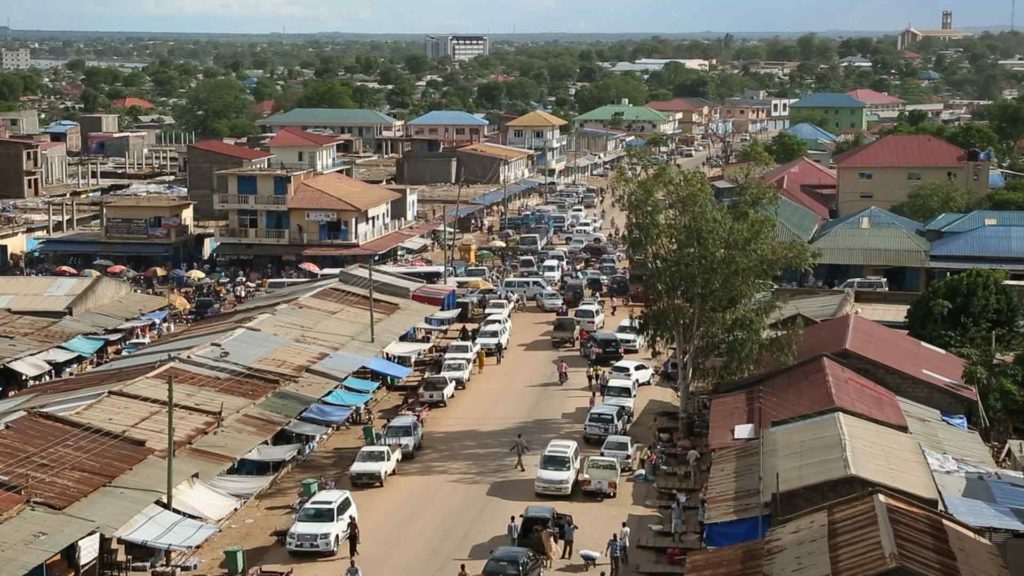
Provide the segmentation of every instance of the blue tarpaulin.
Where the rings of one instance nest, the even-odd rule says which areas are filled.
[[[968,430],[968,425],[966,417],[963,415],[957,415],[942,413],[941,416],[944,421],[949,424],[955,426],[964,430]]]
[[[320,400],[330,404],[345,406],[361,406],[365,404],[372,398],[372,394],[362,394],[342,389],[334,389]]]
[[[499,188],[486,193],[474,199],[469,201],[469,203],[483,206],[489,206],[503,202],[505,198],[514,199],[524,192],[532,188],[536,187],[539,183],[529,180],[521,180],[503,188]]]
[[[745,518],[706,525],[705,532],[705,543],[710,548],[724,547],[754,540],[764,536],[770,526],[770,516],[766,515],[760,519],[756,517]],[[759,521],[761,530],[759,534]]]
[[[143,319],[163,321],[168,315],[169,311],[165,310],[162,310],[146,314],[140,317]]]
[[[99,339],[82,336],[76,336],[76,337],[60,345],[60,347],[78,354],[85,357],[90,357],[109,342],[105,339]]]
[[[381,385],[380,383],[353,377],[348,377],[342,383],[342,387],[361,393],[371,393],[378,389]]]
[[[304,411],[300,414],[299,419],[318,423],[324,423],[330,425],[340,424],[346,421],[352,412],[352,408],[344,406],[335,406],[327,404],[317,403],[311,405]]]
[[[412,368],[406,367],[379,357],[373,357],[369,362],[364,365],[367,369],[388,376],[400,379],[406,378],[413,372]]]

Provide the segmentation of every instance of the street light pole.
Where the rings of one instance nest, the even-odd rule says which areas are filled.
[[[369,279],[369,310],[370,332],[370,342],[375,343],[375,323],[374,300],[374,292],[373,267],[376,256],[375,254],[370,256],[368,271]]]
[[[166,497],[167,509],[173,511],[173,498],[174,480],[173,467],[175,446],[174,415],[174,378],[173,374],[168,374],[167,379],[167,403],[168,407],[167,414],[167,440]],[[165,563],[167,567],[171,567],[172,555],[172,551],[167,549],[164,555]]]

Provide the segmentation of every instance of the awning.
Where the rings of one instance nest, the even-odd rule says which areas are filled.
[[[352,377],[348,377],[341,383],[343,387],[361,393],[371,393],[378,389],[381,385],[380,383],[373,381]]]
[[[399,246],[408,250],[415,251],[420,250],[426,247],[430,244],[430,241],[419,237],[414,237],[416,238],[411,238],[401,243]]]
[[[173,248],[173,244],[152,243],[126,243],[121,241],[113,242],[79,242],[51,239],[43,241],[36,249],[37,252],[46,253],[79,254],[134,256],[156,256],[169,255]]]
[[[240,459],[261,462],[281,462],[289,460],[296,455],[303,445],[300,444],[279,445],[281,446],[258,445]]]
[[[409,357],[415,357],[434,346],[430,343],[422,343],[394,341],[384,348],[383,352],[390,355]]]
[[[334,425],[344,423],[352,413],[353,409],[349,407],[332,405],[320,403],[315,403],[308,408],[298,417],[303,420],[323,423]]]
[[[76,336],[76,337],[60,345],[60,347],[69,350],[85,357],[89,357],[95,354],[99,349],[108,344],[107,339],[93,338],[82,336]]]
[[[413,372],[412,368],[407,367],[384,359],[379,357],[373,357],[364,366],[374,372],[399,379],[403,379],[407,377]]]
[[[436,331],[444,331],[448,329],[448,326],[437,326],[429,324],[425,322],[420,322],[415,325],[414,328],[419,330]]]
[[[169,313],[169,311],[165,310],[161,310],[146,314],[141,316],[140,319],[145,319],[162,321],[165,320]]]
[[[439,311],[432,313],[426,320],[448,321],[456,319],[460,314],[462,310],[456,309],[452,309],[454,310]]]
[[[330,431],[329,428],[307,422],[297,421],[293,421],[284,428],[286,430],[294,434],[317,437],[326,434]]]
[[[373,398],[371,394],[362,394],[342,389],[335,389],[323,397],[320,401],[335,405],[355,407],[364,405]]]
[[[134,328],[147,326],[152,324],[153,320],[145,320],[137,319],[128,321],[116,326],[117,329],[130,329]]]
[[[58,364],[70,361],[79,358],[79,354],[62,348],[56,347],[42,352],[31,357],[51,364]]]
[[[457,289],[454,285],[425,285],[414,289],[411,299],[418,302],[434,306],[449,308],[453,307],[455,298],[454,295]]]
[[[293,418],[297,416],[310,405],[317,401],[315,398],[296,392],[284,389],[280,389],[271,394],[269,397],[258,405],[260,409],[284,416],[288,418]]]
[[[212,488],[239,498],[250,499],[265,488],[274,478],[274,476],[253,476],[231,475],[220,475],[210,479],[207,484]]]
[[[190,478],[174,488],[173,501],[173,507],[176,511],[211,522],[216,522],[226,517],[241,506],[242,501],[235,497],[213,487],[197,478]],[[162,497],[160,501],[165,502],[167,497]]]
[[[29,378],[33,378],[46,373],[52,370],[51,366],[44,361],[30,357],[26,357],[11,361],[6,364],[7,367]]]
[[[219,530],[216,526],[206,524],[164,509],[156,504],[151,504],[116,532],[115,536],[125,541],[157,549],[183,551],[195,549]]]

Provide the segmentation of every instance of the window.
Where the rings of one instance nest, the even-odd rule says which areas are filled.
[[[237,191],[239,195],[257,195],[257,180],[255,176],[237,176]]]
[[[862,199],[873,199],[874,197],[873,193],[869,192],[860,192],[859,194],[859,198]]]
[[[455,130],[455,134],[461,136],[465,135],[466,133],[466,129],[461,127],[457,127]]]
[[[338,518],[341,518],[343,514],[344,514],[350,509],[352,504],[350,498],[346,498],[337,506],[337,514]]]
[[[151,217],[147,219],[147,227],[152,229],[155,228],[162,228],[162,222],[163,218],[160,216],[154,216],[156,217]]]
[[[514,131],[513,129],[513,137],[516,138],[524,138],[525,136],[524,130],[519,129],[515,129]]]
[[[858,179],[862,181],[871,181],[873,178],[873,173],[869,172],[859,172],[858,175]]]
[[[238,210],[237,215],[239,229],[254,229],[259,228],[258,211],[254,210]]]
[[[287,195],[288,193],[289,178],[280,176],[274,177],[274,195],[280,196]]]
[[[297,154],[297,158],[298,162],[303,162],[304,160],[304,152],[302,151],[298,151]]]
[[[438,129],[436,128],[429,128],[427,132],[430,135],[437,135],[438,133]]]
[[[280,211],[267,211],[265,216],[266,228],[273,230],[287,230],[290,226],[290,218],[288,212]]]
[[[912,171],[907,173],[907,180],[912,181],[918,181],[922,180],[922,174],[919,172],[912,172]]]
[[[543,139],[544,137],[544,132],[542,131],[534,131],[534,135],[533,133],[534,138],[539,139]]]

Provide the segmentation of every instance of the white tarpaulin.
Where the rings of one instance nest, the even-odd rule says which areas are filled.
[[[274,446],[266,445],[258,445],[240,459],[246,460],[265,462],[278,462],[290,460],[301,448],[302,444],[291,444],[287,445]]]
[[[432,320],[442,321],[449,320],[454,320],[463,312],[459,309],[454,309],[452,310],[442,311],[438,311],[431,314],[428,318]]]
[[[7,367],[20,373],[29,378],[32,378],[46,373],[52,370],[51,366],[44,361],[31,357],[26,357],[11,361],[6,364]]]
[[[401,243],[400,246],[409,250],[418,250],[423,248],[430,244],[430,241],[419,237],[414,237],[416,238],[411,238]]]
[[[49,363],[61,363],[69,361],[79,357],[78,353],[58,347],[55,347],[30,357]]]
[[[195,549],[219,530],[217,527],[194,520],[164,509],[156,504],[151,504],[133,518],[116,532],[115,536],[125,541],[157,549],[182,551]]]
[[[273,480],[273,476],[220,475],[212,478],[206,482],[211,487],[231,495],[246,499],[250,499],[262,490]]]
[[[430,343],[421,343],[394,341],[383,350],[385,354],[396,356],[417,356],[422,352],[434,346]]]
[[[413,327],[420,330],[435,331],[444,331],[449,329],[449,326],[437,326],[429,324],[425,322],[420,322]]]
[[[296,420],[288,424],[284,429],[288,431],[297,434],[316,437],[329,433],[329,428],[315,424]]]
[[[174,487],[173,508],[182,513],[208,521],[217,522],[224,518],[242,505],[241,500],[212,487],[198,478],[191,478]]]

